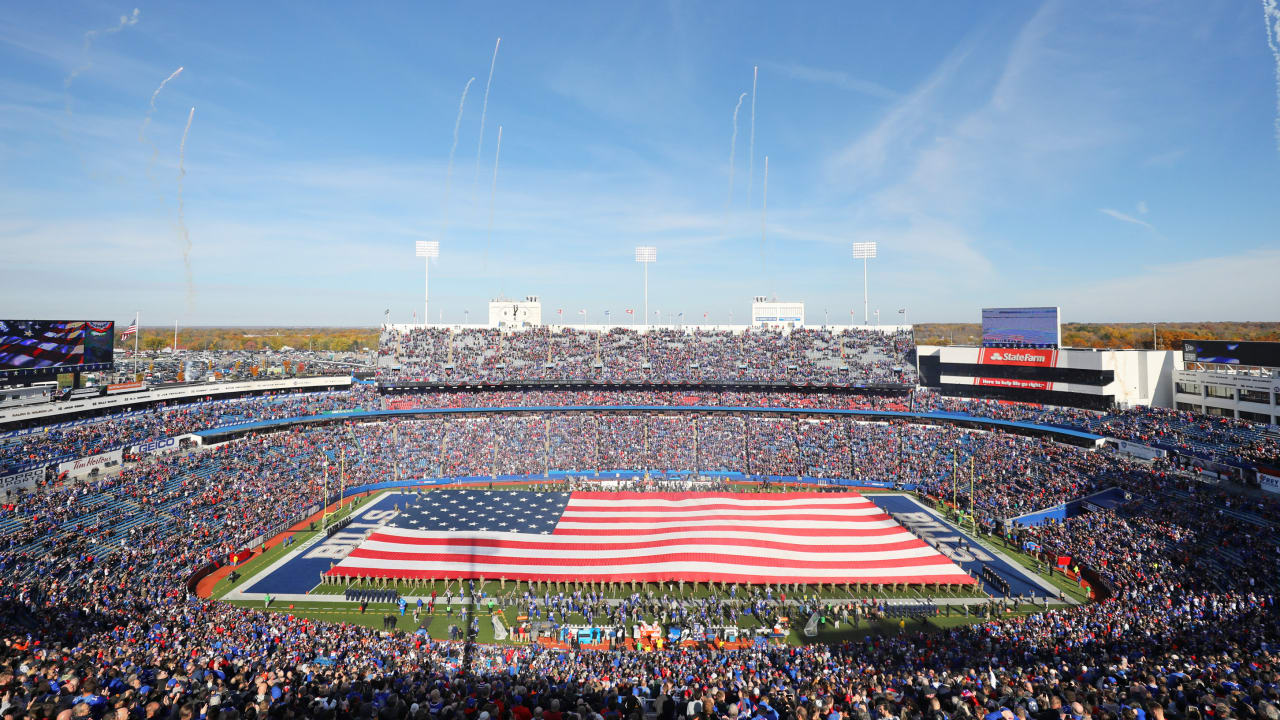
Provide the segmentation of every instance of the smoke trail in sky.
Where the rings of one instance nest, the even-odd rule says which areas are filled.
[[[478,142],[475,176],[473,183],[478,181],[482,152],[484,132],[488,100],[501,38],[499,37],[496,42],[491,62],[491,66],[486,84],[482,107],[482,113],[480,123],[480,136]]]
[[[188,230],[185,222],[184,201],[185,153],[185,147],[194,116],[195,107],[192,107],[180,142],[178,189],[177,193],[179,229],[183,243],[183,260],[186,280],[188,309],[192,307],[194,300],[194,290],[193,277],[190,259],[190,254],[192,247]]]
[[[751,193],[753,188],[754,170],[754,149],[755,127],[756,105],[756,94],[758,74],[758,66],[753,67],[753,79],[751,97],[752,97],[749,148],[749,174],[748,201],[750,201]]]
[[[739,97],[733,112],[731,144],[731,151],[729,161],[729,186],[728,199],[726,205],[726,209],[732,202],[734,184],[736,141],[738,130],[738,114],[746,94],[744,91]]]
[[[764,158],[763,188],[762,211],[761,226],[762,232],[760,249],[762,265],[762,269],[767,275],[768,269],[765,252],[766,237],[767,217],[767,200],[768,178],[768,157],[767,154]]]
[[[484,266],[487,271],[487,261],[491,242],[494,219],[494,213],[496,194],[496,187],[498,175],[502,135],[503,129],[500,124],[498,132],[495,159],[491,188],[491,195],[489,208],[488,233],[484,255]]]
[[[176,78],[183,72],[184,68],[180,67],[163,80],[153,93],[150,100],[148,111],[139,132],[139,143],[146,143],[145,134],[156,108],[156,102],[157,98],[160,93],[168,83]],[[158,157],[159,151],[158,147],[154,143],[151,143],[153,150],[152,156],[148,163],[147,172],[149,178],[152,174],[154,165]]]
[[[442,237],[448,226],[451,191],[451,186],[455,155],[459,139],[460,125],[468,92],[476,77],[471,77],[467,82],[462,93],[455,122],[454,134],[448,161],[443,215],[444,215],[443,225],[441,233]]]
[[[1275,123],[1277,150],[1280,151],[1280,6],[1276,0],[1263,0],[1264,18],[1269,46],[1276,64],[1277,117]]]
[[[92,67],[92,63],[89,58],[89,54],[96,36],[102,35],[113,34],[123,29],[137,24],[141,11],[135,7],[130,15],[121,15],[118,22],[115,26],[99,30],[90,30],[85,33],[83,48],[84,61],[82,65],[73,70],[64,81],[64,87],[69,88],[76,77]]]

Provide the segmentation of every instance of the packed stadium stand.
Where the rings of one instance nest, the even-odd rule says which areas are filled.
[[[354,383],[348,389],[178,403],[0,432],[0,477],[37,478],[6,490],[0,509],[0,717],[377,718],[452,720],[612,720],[622,718],[1037,720],[1275,719],[1278,713],[1280,502],[1254,487],[1254,464],[1277,458],[1280,439],[1265,425],[1158,409],[1091,411],[947,398],[916,388],[909,338],[865,332],[587,334],[430,330],[384,333],[378,383]],[[1013,613],[1016,597],[981,603],[982,616],[928,631],[920,623],[943,612],[932,596],[895,604],[878,598],[769,588],[712,588],[698,598],[667,590],[606,596],[597,587],[571,586],[503,597],[527,615],[588,618],[587,643],[533,640],[518,626],[505,643],[477,643],[451,628],[447,639],[399,628],[386,609],[383,630],[274,605],[254,608],[197,594],[197,581],[305,525],[327,490],[331,503],[347,488],[417,480],[487,482],[509,477],[556,490],[598,489],[598,472],[624,471],[614,490],[665,492],[704,474],[718,491],[753,492],[801,479],[814,488],[842,492],[851,487],[907,488],[940,511],[969,510],[979,533],[1089,582],[1090,601]],[[799,643],[709,641],[646,645],[612,640],[624,625],[774,624],[784,613],[819,628],[880,628],[862,636],[821,635]],[[403,381],[575,380],[675,382],[676,388],[460,388],[392,393]],[[67,462],[119,449],[121,462],[84,474],[61,471]],[[765,390],[706,389],[708,381],[782,381]],[[847,392],[858,383],[903,386],[893,392]],[[189,443],[153,453],[151,444],[179,436]],[[1072,508],[1045,523],[1027,519],[1051,508]],[[982,569],[987,589],[1006,581],[995,569]],[[1161,451],[1135,457],[1118,440]],[[475,609],[498,599],[476,595],[464,606]],[[1117,500],[1087,502],[1101,492]]]
[[[688,383],[727,381],[810,383],[840,385],[863,384],[911,385],[915,384],[914,347],[910,333],[857,329],[800,329],[785,333],[766,329],[712,330],[699,328],[638,331],[622,328],[599,332],[544,327],[514,331],[491,328],[386,327],[380,336],[380,377],[408,380],[469,382],[558,381]]]

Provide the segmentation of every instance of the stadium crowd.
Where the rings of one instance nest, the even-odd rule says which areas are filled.
[[[640,332],[620,327],[601,332],[565,327],[557,331],[544,327],[514,332],[490,329],[434,327],[405,329],[385,326],[379,341],[380,376],[388,379],[475,382],[546,380],[640,381],[686,383],[719,380],[785,381],[793,383],[853,384],[870,383],[915,384],[914,343],[909,331],[886,332],[858,329],[800,329],[789,332],[755,329],[741,331],[663,328]]]
[[[662,720],[680,717],[734,720],[1005,720],[1275,719],[1280,699],[1274,527],[1246,531],[1223,521],[1224,498],[1175,475],[1139,464],[1107,477],[1134,498],[1120,510],[1096,512],[1058,525],[1012,531],[1101,574],[1108,598],[1088,605],[999,618],[931,633],[906,629],[851,642],[727,649],[706,644],[646,651],[551,648],[540,644],[478,646],[246,608],[189,596],[183,582],[193,569],[237,550],[310,502],[317,489],[302,470],[321,467],[335,451],[358,474],[388,464],[364,427],[333,426],[240,439],[205,454],[151,458],[111,478],[45,488],[5,512],[29,530],[7,532],[0,567],[0,717],[237,718],[433,718],[437,720],[598,720],[640,717],[646,705]],[[945,470],[949,446],[963,447],[987,461],[1019,455],[1024,463],[1046,450],[1025,439],[928,428],[885,453],[914,455],[918,467]],[[445,442],[483,446],[495,436],[536,443],[531,428],[436,428]],[[1083,461],[1068,447],[1046,473],[1108,474],[1111,460]],[[637,599],[620,612],[678,622],[698,606],[661,608]],[[1014,460],[1004,480],[982,480],[993,495],[1022,496],[1037,488],[1005,483],[1026,470]],[[814,448],[796,453],[841,454],[822,429],[793,434]],[[635,422],[620,422],[602,431],[621,443],[635,443]],[[428,431],[426,422],[383,425],[392,438]],[[787,430],[754,419],[746,422],[774,441]],[[1227,552],[1246,559],[1246,571],[1223,572]],[[126,511],[103,518],[104,497]],[[773,598],[750,603],[768,617]],[[905,437],[913,433],[907,426],[879,426]],[[855,451],[855,463],[876,463]]]
[[[197,430],[253,421],[273,420],[343,409],[379,409],[382,403],[371,385],[354,385],[348,390],[302,393],[276,393],[242,398],[217,400],[208,398],[194,402],[161,406],[149,410],[128,412],[113,416],[66,422],[38,428],[36,432],[16,432],[0,433],[0,473],[7,468],[83,457],[139,443],[190,433]]]
[[[938,425],[750,415],[532,411],[500,416],[411,418],[307,427],[245,437],[198,453],[140,458],[116,472],[5,495],[0,506],[0,718],[272,718],[484,720],[633,720],[648,708],[661,720],[1280,720],[1280,614],[1277,610],[1280,504],[1199,484],[1166,460],[1144,463],[1024,436]],[[1048,525],[1000,529],[1014,544],[1091,569],[1103,580],[1103,600],[1088,605],[996,618],[930,633],[906,629],[857,641],[729,649],[706,644],[645,651],[554,648],[538,644],[480,646],[236,606],[191,596],[184,582],[194,570],[287,527],[320,499],[320,476],[352,485],[398,478],[540,474],[548,470],[691,470],[915,483],[922,494],[974,509],[986,526],[1111,486],[1125,490],[1127,503]],[[943,398],[925,390],[882,397],[823,392],[765,393],[595,390],[378,395],[375,387],[359,385],[348,391],[192,403],[0,439],[0,468],[74,457],[208,427],[354,408],[688,405],[938,411],[1079,428],[1220,461],[1280,457],[1278,441],[1250,423],[1154,408],[1107,413]],[[784,380],[790,382],[915,382],[909,337],[860,332],[726,333],[707,331],[503,333],[384,332],[383,377],[406,379]],[[702,615],[736,621],[740,606],[633,599],[618,606],[563,595],[543,597],[539,612],[587,609],[601,626],[642,618],[687,624]],[[772,620],[783,598],[754,596],[748,606],[762,623]],[[624,480],[627,487],[670,489],[692,480],[660,477]],[[586,471],[568,486],[597,487]]]

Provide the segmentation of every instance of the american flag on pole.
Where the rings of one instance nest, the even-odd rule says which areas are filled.
[[[41,368],[69,365],[82,365],[84,356],[85,323],[81,321],[70,322],[48,321],[24,321],[0,320],[0,369],[18,369]]]
[[[136,333],[138,329],[138,320],[136,315],[134,321],[123,331],[121,335],[121,339],[126,338]]]
[[[962,569],[897,523],[875,504],[855,493],[782,493],[778,494],[574,492],[435,491],[406,506],[396,519],[374,532],[328,573],[344,577],[463,578],[617,581],[832,582],[974,583]]]

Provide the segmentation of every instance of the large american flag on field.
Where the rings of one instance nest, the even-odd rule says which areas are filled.
[[[0,320],[0,370],[10,370],[82,364],[84,353],[85,323],[81,321],[71,322]]]
[[[504,578],[514,580],[619,581],[832,582],[973,583],[972,579],[959,567],[905,529],[869,500],[855,493],[549,493],[463,490],[431,492],[407,505],[391,523],[378,529],[328,572],[333,575],[409,578]]]

